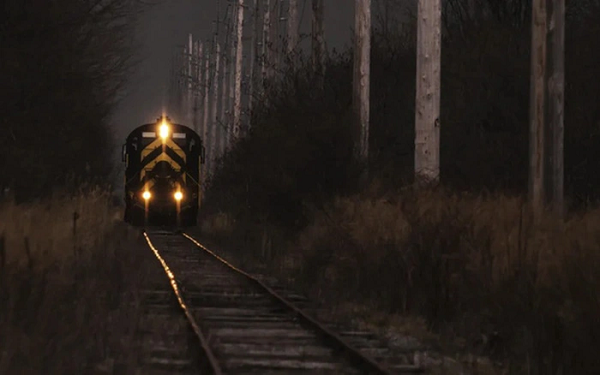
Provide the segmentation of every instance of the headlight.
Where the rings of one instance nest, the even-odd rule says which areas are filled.
[[[180,201],[182,200],[183,196],[182,192],[178,191],[174,193],[174,196],[175,200]]]
[[[159,134],[161,138],[166,139],[169,135],[170,130],[168,124],[165,122],[163,122],[160,126],[159,130]]]
[[[148,191],[144,191],[142,195],[142,196],[144,199],[145,200],[149,200],[151,197],[151,193]]]

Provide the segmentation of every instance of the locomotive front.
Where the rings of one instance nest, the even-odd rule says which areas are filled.
[[[154,224],[175,223],[186,225],[195,225],[201,198],[200,179],[200,166],[203,162],[204,150],[200,137],[191,129],[182,125],[172,123],[167,117],[162,117],[154,124],[146,124],[131,132],[123,148],[123,158],[126,163],[126,202],[125,221],[138,225],[145,224],[150,225]]]

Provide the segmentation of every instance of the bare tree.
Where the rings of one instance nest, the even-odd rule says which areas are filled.
[[[270,36],[271,22],[271,14],[272,12],[270,4],[270,0],[263,0],[264,7],[263,10],[264,15],[263,20],[263,28],[261,61],[262,83],[262,90],[264,94],[266,82],[270,79],[272,75],[271,56],[271,40]]]
[[[235,100],[235,81],[236,59],[236,22],[238,15],[235,8],[235,3],[231,3],[232,16],[229,21],[228,25],[229,31],[228,35],[230,42],[229,47],[230,73],[228,85],[229,95],[227,105],[227,109],[229,113],[227,125],[228,141],[228,147],[231,147],[233,137],[234,129],[233,108]]]
[[[531,89],[530,94],[529,163],[529,198],[532,204],[533,214],[536,221],[540,219],[544,209],[544,164],[545,158],[544,151],[544,113],[546,58],[546,5],[545,0],[533,0],[532,23],[531,75],[530,84]]]
[[[110,127],[111,117],[118,103],[123,97],[122,89],[129,79],[136,64],[133,29],[140,7],[132,1],[63,0],[59,2],[7,0],[3,2],[0,29],[3,61],[0,65],[0,74],[3,78],[0,99],[5,113],[0,121],[5,137],[0,137],[0,189],[11,186],[17,200],[25,200],[46,195],[54,189],[64,187],[69,181],[68,176],[84,179],[103,179],[113,177],[113,132]],[[47,143],[47,137],[39,135],[52,133],[53,142]]]
[[[259,13],[260,9],[259,4],[259,0],[254,0],[252,16],[252,35],[250,57],[250,68],[249,91],[248,112],[251,113],[252,112],[257,84],[258,73],[257,70],[258,67],[257,60],[258,53],[257,52],[259,44],[259,24],[260,20]]]
[[[354,132],[359,136],[355,138],[356,146],[355,144],[357,160],[363,161],[366,168],[362,178],[363,185],[368,177],[369,131],[369,118],[370,108],[369,104],[370,84],[370,60],[371,38],[371,0],[355,0],[355,25],[353,71],[353,98]]]
[[[312,0],[312,29],[311,33],[312,39],[312,64],[314,73],[320,86],[325,73],[325,55],[324,24],[324,7],[323,0]]]
[[[205,144],[205,147],[209,148],[209,142],[208,138],[209,134],[209,116],[210,110],[209,106],[210,74],[210,62],[212,57],[210,51],[206,47],[206,52],[204,58],[204,91],[203,100],[204,98],[203,106],[204,110],[203,115],[203,131],[201,135]]]
[[[219,137],[218,110],[219,88],[219,79],[220,57],[221,53],[220,48],[220,44],[217,39],[215,44],[214,63],[213,87],[212,98],[212,117],[211,126],[210,149],[211,171],[214,167],[213,163],[218,154]]]
[[[230,27],[228,27],[225,33],[225,42],[223,54],[223,62],[222,87],[220,123],[220,127],[223,132],[223,136],[221,138],[220,148],[223,153],[226,149],[230,135],[227,125],[229,121],[228,117],[229,108],[228,103],[230,92],[230,77],[232,73],[231,69],[229,69],[232,57],[228,55],[230,44],[234,44],[233,43],[230,33]]]
[[[440,124],[439,120],[440,106],[440,77],[441,55],[441,0],[419,0],[418,7],[416,89],[415,130],[415,176],[419,181],[434,182],[439,181],[439,144]]]
[[[292,62],[293,62],[293,56],[291,56],[294,52],[297,47],[298,41],[298,5],[297,0],[289,0],[288,17],[287,43],[287,51]]]
[[[205,127],[204,116],[207,110],[204,105],[200,105],[200,100],[205,96],[201,94],[204,89],[204,85],[206,85],[205,79],[206,79],[204,72],[204,62],[203,45],[202,41],[198,41],[198,87],[197,104],[199,108],[198,121],[199,124],[196,130],[199,135],[202,136]]]
[[[235,85],[235,92],[233,114],[233,143],[237,140],[240,131],[241,111],[241,92],[242,70],[242,58],[243,46],[242,42],[243,36],[244,6],[244,0],[238,0],[236,35],[236,48]]]
[[[199,78],[199,52],[199,41],[193,41],[192,68],[191,80],[192,88],[192,108],[193,114],[191,126],[198,133],[199,118],[198,113],[198,94],[199,90],[198,86]]]
[[[556,215],[562,218],[564,214],[564,90],[565,68],[564,64],[565,54],[564,48],[565,40],[565,0],[552,0],[552,18],[549,29],[552,35],[551,41],[552,63],[550,78],[548,84],[550,124],[550,131],[552,140],[551,145],[551,175],[549,192],[552,198],[552,208]]]
[[[193,122],[194,117],[193,113],[194,109],[193,88],[193,64],[194,48],[193,37],[191,33],[188,36],[187,50],[186,61],[186,99],[186,124],[191,127]]]

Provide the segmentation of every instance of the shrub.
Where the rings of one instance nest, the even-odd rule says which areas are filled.
[[[594,317],[600,313],[600,300],[596,295],[600,282],[594,271],[600,264],[600,239],[594,229],[600,219],[600,209],[572,216],[562,226],[550,217],[538,226],[532,225],[521,199],[500,195],[480,196],[453,193],[441,190],[429,191],[406,190],[399,194],[367,195],[336,199],[325,211],[317,214],[313,222],[279,260],[289,266],[282,274],[290,273],[309,289],[320,289],[336,301],[352,300],[371,304],[390,313],[425,316],[432,329],[445,334],[467,337],[472,346],[481,335],[494,339],[485,348],[488,353],[514,362],[510,373],[525,373],[524,362],[533,363],[533,373],[546,374],[564,372],[591,373],[600,366],[595,353],[594,337],[599,334]],[[281,258],[295,258],[293,264]]]
[[[101,190],[93,190],[81,195],[60,197],[35,203],[17,205],[13,202],[4,202],[0,208],[0,354],[0,373],[47,373],[51,374],[90,373],[95,370],[111,371],[117,366],[135,366],[135,358],[130,351],[137,317],[136,304],[138,288],[144,259],[134,242],[135,234],[118,221],[121,212],[110,205],[110,194]],[[76,232],[73,231],[73,212],[78,214]]]

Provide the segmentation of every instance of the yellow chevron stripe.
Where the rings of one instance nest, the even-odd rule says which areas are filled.
[[[156,165],[158,163],[162,161],[165,161],[169,163],[177,172],[181,171],[181,166],[168,155],[164,152],[163,152],[144,167],[141,171],[140,176],[140,180],[144,180],[143,179],[148,171],[151,171]],[[186,177],[184,173],[183,178],[184,182],[186,181]]]
[[[163,139],[157,139],[151,143],[147,146],[141,151],[141,161],[150,153],[157,148],[162,147],[163,143]],[[186,161],[186,155],[179,145],[172,141],[173,140],[169,138],[164,141],[164,144],[171,148],[182,158],[185,163]]]

